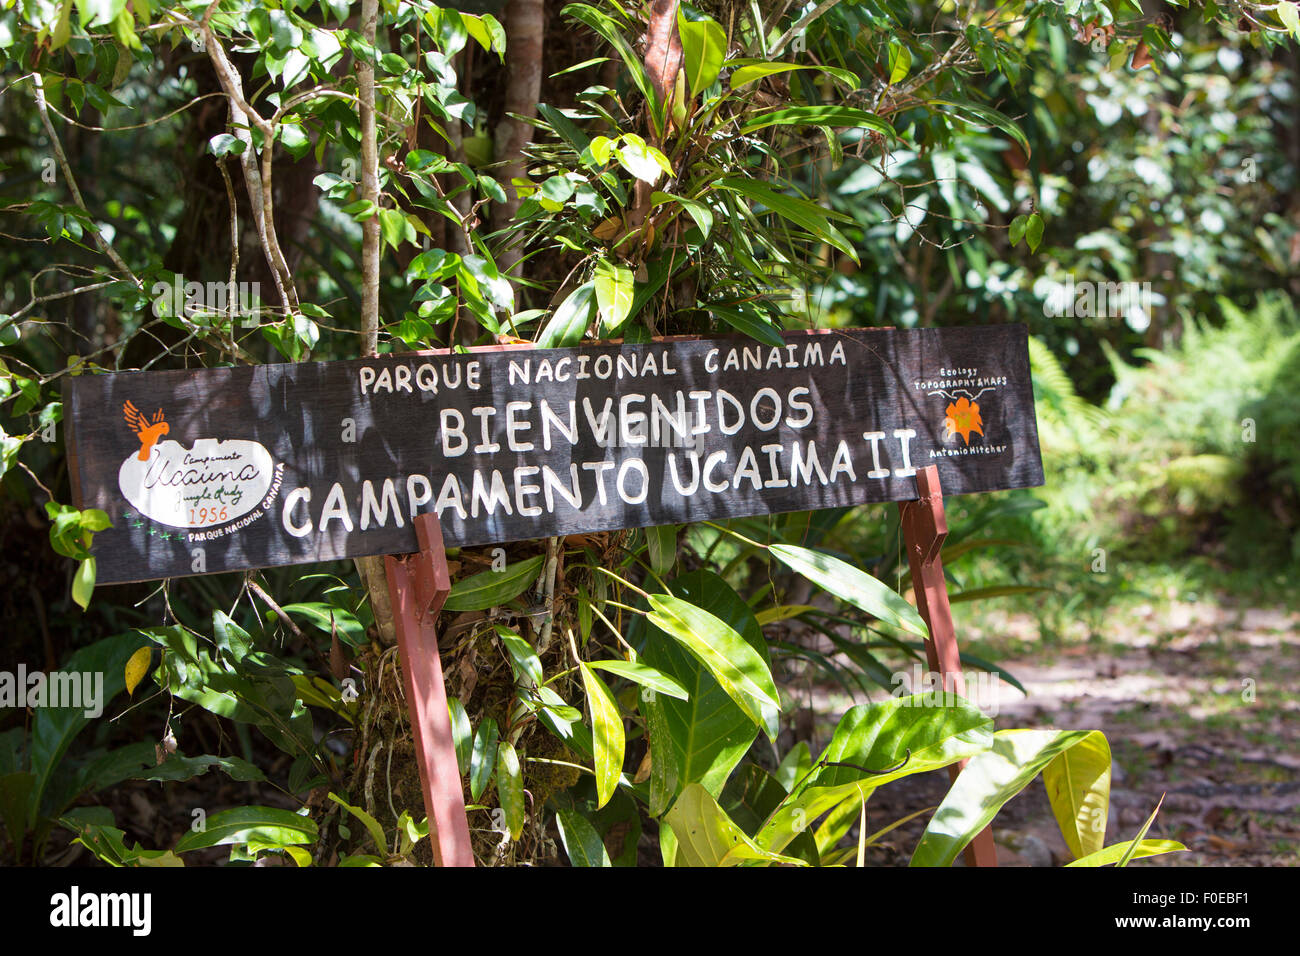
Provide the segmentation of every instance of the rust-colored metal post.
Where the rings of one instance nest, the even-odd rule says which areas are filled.
[[[420,551],[403,557],[386,556],[385,563],[406,696],[429,827],[429,834],[435,865],[473,867],[474,863],[460,774],[455,751],[435,624],[451,586],[440,524],[434,514],[428,512],[413,519]]]
[[[964,682],[941,556],[941,549],[948,532],[938,469],[933,465],[917,471],[918,500],[899,503],[901,529],[907,552],[918,610],[929,627],[931,638],[925,645],[929,669],[941,680],[942,691],[965,697]],[[965,849],[964,858],[968,866],[996,866],[998,861],[990,825],[979,833]],[[954,780],[968,761],[961,761],[948,767],[950,779]]]

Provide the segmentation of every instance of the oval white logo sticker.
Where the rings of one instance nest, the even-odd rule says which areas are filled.
[[[190,529],[212,527],[233,521],[256,509],[271,488],[275,471],[272,456],[260,443],[244,440],[199,439],[190,449],[171,439],[150,444],[144,461],[138,453],[131,454],[122,464],[119,471],[119,487],[131,505],[148,518],[170,526]]]

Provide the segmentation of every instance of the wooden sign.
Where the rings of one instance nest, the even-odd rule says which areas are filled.
[[[1042,478],[1024,326],[951,329],[881,329],[786,333],[783,348],[743,339],[684,339],[551,350],[514,349],[390,355],[364,360],[80,376],[66,381],[65,405],[75,505],[105,510],[113,524],[93,540],[101,584],[416,551],[413,517],[431,511],[438,515],[448,547],[916,498],[915,470],[936,463],[948,495],[1038,485]]]

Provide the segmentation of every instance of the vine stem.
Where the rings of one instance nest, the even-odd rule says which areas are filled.
[[[41,74],[34,71],[31,75],[35,100],[42,124],[48,136],[57,162],[66,180],[75,203],[92,221],[92,229],[95,241],[101,250],[113,263],[116,268],[130,277],[137,288],[142,288],[142,283],[101,232],[93,220],[78,186],[59,138],[50,119]]]

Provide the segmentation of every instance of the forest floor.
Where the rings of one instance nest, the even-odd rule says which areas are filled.
[[[959,638],[965,649],[999,662],[1025,686],[1027,697],[1003,681],[994,700],[997,728],[1032,727],[1103,730],[1109,740],[1114,761],[1106,845],[1133,838],[1164,794],[1164,803],[1148,836],[1181,841],[1190,851],[1140,861],[1145,866],[1288,866],[1300,864],[1300,612],[1283,606],[1243,606],[1225,597],[1136,603],[1111,608],[1090,640],[1043,643],[1036,619],[1025,614],[957,610]],[[1040,778],[1003,808],[994,823],[1000,865],[1060,865],[1069,859]],[[921,807],[938,805],[948,785],[946,772],[907,777],[876,792],[868,805],[868,830],[874,832]],[[874,865],[906,865],[929,814],[888,834],[869,853]],[[814,701],[818,736],[824,744],[845,702],[829,691]]]

